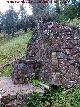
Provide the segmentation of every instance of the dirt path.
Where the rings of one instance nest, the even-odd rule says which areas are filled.
[[[27,85],[23,84],[14,85],[12,81],[11,77],[0,77],[0,95],[3,96],[7,96],[8,94],[12,95],[16,95],[16,93],[24,94],[28,94],[33,92],[34,91],[39,93],[43,93],[43,90],[41,88],[32,86],[32,84],[25,84]]]

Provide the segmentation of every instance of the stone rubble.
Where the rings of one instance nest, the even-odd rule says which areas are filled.
[[[32,77],[33,72],[34,73],[37,74],[37,79],[45,83],[57,85],[62,85],[67,88],[68,88],[76,84],[79,84],[80,82],[80,28],[72,26],[64,25],[65,24],[51,23],[49,24],[45,23],[47,24],[42,24],[40,28],[39,29],[35,29],[33,32],[32,38],[31,38],[29,43],[28,44],[26,53],[26,57],[25,61],[27,62],[26,65],[27,66],[28,64],[28,67],[25,67],[25,70],[23,69],[18,70],[18,67],[16,70],[16,66],[21,66],[20,64],[18,65],[14,61],[15,65],[13,67],[12,78],[13,76],[13,81],[17,80],[16,84],[17,83],[19,83],[20,79],[15,79],[18,78],[18,75],[21,79],[20,75],[21,71],[23,76],[24,72],[26,72],[25,76],[26,75],[30,77],[28,78]],[[30,65],[29,66],[28,61],[34,61],[30,63]],[[16,75],[14,72],[18,72],[19,74]],[[39,63],[39,66],[37,66],[37,63]],[[36,60],[36,64],[35,62]],[[34,67],[35,66],[37,67]]]
[[[25,101],[27,96],[29,96],[33,93],[31,92],[36,92],[42,94],[44,93],[44,89],[43,91],[40,87],[34,87],[31,83],[27,84],[16,84],[18,85],[13,84],[11,77],[0,77],[0,96],[1,94],[0,103],[0,107],[22,107],[22,105]]]

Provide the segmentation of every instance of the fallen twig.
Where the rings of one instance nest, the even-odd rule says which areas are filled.
[[[47,85],[40,82],[39,81],[39,85],[44,88],[47,89],[51,88]]]

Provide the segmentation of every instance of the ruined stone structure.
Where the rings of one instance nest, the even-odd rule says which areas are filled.
[[[25,70],[27,76],[28,75],[27,73],[31,72],[30,76],[31,75],[34,73],[38,74],[37,75],[37,79],[38,79],[49,84],[59,85],[63,85],[65,87],[71,87],[72,85],[80,83],[80,28],[55,23],[51,23],[53,24],[47,24],[41,25],[39,29],[35,29],[35,31],[34,31],[31,39],[27,47],[26,57],[25,61],[36,61],[36,63],[30,62],[30,64],[26,63],[27,69],[25,66]],[[14,76],[14,75],[16,64],[13,64],[13,79],[14,77],[15,81],[18,76],[19,71],[16,67],[17,72],[18,72],[16,76]],[[23,73],[24,70],[22,68],[21,72]],[[36,64],[40,65],[38,66],[36,66]],[[34,64],[36,67],[33,67]],[[40,68],[37,70],[35,69]],[[17,79],[17,80],[18,81],[20,79]],[[29,70],[28,68],[29,66]]]
[[[35,60],[25,60],[19,59],[15,61],[13,61],[12,66],[12,79],[14,83],[14,84],[18,84],[21,83],[19,84],[23,83],[27,83],[31,82],[32,78],[33,80],[36,73],[36,79],[38,76],[35,71],[35,70],[39,71],[41,64],[41,63]]]

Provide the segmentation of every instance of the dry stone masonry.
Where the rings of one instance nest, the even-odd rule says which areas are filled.
[[[40,71],[37,69],[39,69],[41,65],[40,62],[39,62],[35,60],[28,60],[18,59],[15,61],[13,61],[12,66],[12,79],[15,85],[16,84],[23,83],[27,83],[31,82],[32,79],[34,79],[36,72],[35,74],[35,70],[36,70]],[[36,76],[38,76],[37,74]]]
[[[13,67],[12,77],[14,81],[14,82],[19,83],[21,79],[22,76],[20,76],[24,74],[30,79],[34,73],[36,77],[39,80],[49,84],[59,85],[63,85],[64,87],[68,88],[74,85],[75,84],[79,84],[80,82],[80,28],[72,26],[65,25],[54,23],[48,23],[40,25],[39,29],[34,29],[32,37],[27,47],[26,57],[25,61],[21,61],[21,62],[19,65],[20,60],[17,60],[17,65],[15,60]],[[19,69],[17,68],[20,67]],[[21,75],[19,74],[22,73]]]

